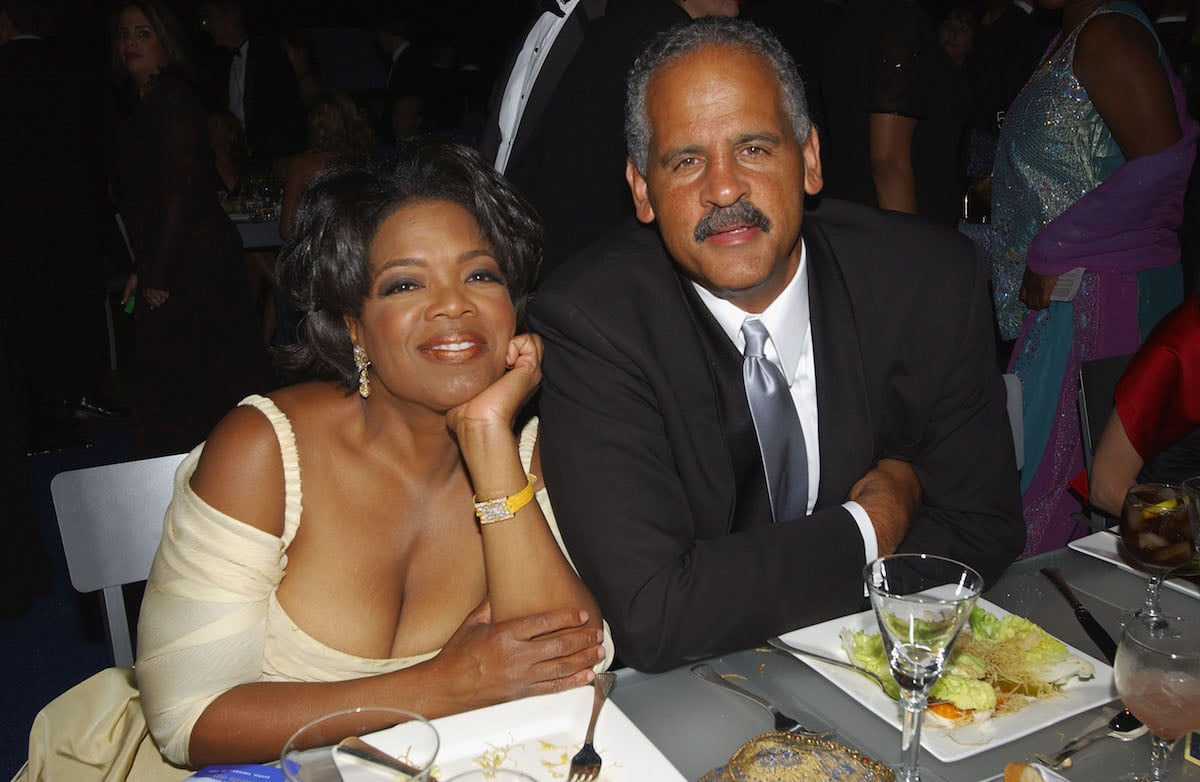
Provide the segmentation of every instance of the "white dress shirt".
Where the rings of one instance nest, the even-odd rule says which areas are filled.
[[[811,513],[817,499],[820,476],[820,462],[815,365],[809,307],[806,249],[802,241],[800,261],[794,277],[776,299],[760,315],[749,314],[732,303],[715,295],[696,283],[692,283],[701,300],[739,352],[744,352],[745,342],[740,330],[746,319],[760,319],[770,335],[764,347],[764,356],[779,369],[788,383],[792,398],[803,429],[808,462],[808,485],[807,512]],[[854,500],[842,503],[857,523],[864,542],[864,554],[868,562],[877,557],[877,540],[873,526],[865,509]]]
[[[531,91],[554,42],[579,0],[559,0],[559,5],[564,14],[560,17],[548,11],[542,13],[529,32],[511,70],[502,99],[498,117],[500,140],[494,167],[501,173],[505,172],[517,132]]]
[[[248,38],[235,52],[231,60],[229,75],[229,109],[237,118],[244,128],[245,125],[245,110],[244,106],[246,62],[249,42]]]

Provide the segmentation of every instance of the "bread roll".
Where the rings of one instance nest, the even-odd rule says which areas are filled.
[[[1007,763],[1003,777],[1004,782],[1044,782],[1043,777],[1037,767],[1029,764],[1017,762]]]

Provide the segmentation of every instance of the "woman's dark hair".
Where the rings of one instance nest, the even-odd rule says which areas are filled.
[[[535,210],[474,149],[432,136],[406,146],[393,166],[360,160],[331,163],[312,178],[299,204],[292,232],[283,248],[276,267],[279,284],[300,315],[296,344],[280,350],[276,356],[283,367],[306,377],[337,382],[349,393],[358,387],[346,317],[360,318],[374,275],[368,251],[382,223],[399,208],[419,202],[442,200],[457,204],[473,216],[493,250],[515,308],[518,328],[524,327],[525,307],[542,259],[543,229]]]
[[[188,48],[187,37],[177,17],[164,5],[156,0],[124,0],[114,5],[110,25],[110,48],[111,66],[120,81],[127,86],[133,85],[115,45],[117,27],[121,15],[127,8],[135,8],[143,13],[158,38],[166,59],[165,68],[158,74],[174,73],[189,81],[194,77],[194,64]]]

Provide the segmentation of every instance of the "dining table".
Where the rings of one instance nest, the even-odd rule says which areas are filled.
[[[232,220],[237,226],[244,250],[252,250],[276,248],[282,245],[283,241],[279,233],[279,223],[278,218],[260,221],[247,218]]]
[[[689,664],[664,673],[649,674],[626,668],[618,670],[612,701],[687,780],[696,780],[715,767],[723,765],[743,742],[773,729],[772,715],[765,709],[692,676]],[[1121,613],[1142,605],[1146,576],[1123,571],[1112,563],[1065,548],[1017,560],[981,597],[1008,611],[1025,617],[1074,648],[1103,662],[1101,651],[1077,621],[1071,607],[1040,570],[1049,567],[1059,568],[1084,604],[1115,640],[1121,637]],[[900,760],[899,717],[888,723],[800,659],[768,647],[764,644],[706,660],[720,674],[773,702],[779,709],[811,727],[827,727],[837,731],[834,739],[871,758],[893,765]],[[923,748],[920,765],[951,782],[998,781],[1008,761],[1033,762],[1035,754],[1053,755],[1070,739],[1105,723],[1119,710],[1115,688],[1111,700],[1013,741],[996,740],[975,755],[953,762],[942,762]],[[1146,734],[1130,742],[1107,738],[1081,750],[1059,774],[1071,780],[1101,782],[1148,769],[1150,738]],[[1200,598],[1164,587],[1161,597],[1164,614],[1200,619]],[[1172,780],[1200,781],[1200,766],[1184,762],[1182,745],[1171,757]]]

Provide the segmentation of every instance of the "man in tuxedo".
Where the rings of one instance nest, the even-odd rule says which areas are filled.
[[[992,583],[1023,548],[1024,534],[1003,385],[995,367],[986,277],[966,239],[919,219],[830,200],[806,215],[803,202],[822,188],[819,148],[793,62],[776,39],[752,25],[714,16],[677,27],[651,42],[630,73],[627,176],[640,225],[631,219],[550,276],[531,305],[532,324],[545,341],[541,406],[541,462],[566,547],[611,625],[619,657],[637,669],[655,671],[763,642],[767,636],[862,609],[864,563],[895,551],[925,552],[960,559]]]
[[[520,188],[526,187],[530,176],[525,167],[535,134],[550,98],[585,39],[589,24],[603,15],[607,0],[537,0],[538,14],[530,26],[520,47],[511,53],[501,78],[497,79],[489,103],[488,117],[482,130],[479,146],[481,154]]]
[[[250,151],[252,168],[259,172],[281,171],[283,158],[302,152],[307,146],[306,110],[295,73],[279,41],[265,36],[249,36],[241,0],[206,0],[200,7],[202,25],[225,56],[214,77],[213,91],[221,105],[236,115],[243,126]]]
[[[562,79],[546,109],[521,174],[512,180],[538,211],[544,223],[545,243],[540,278],[545,279],[574,253],[590,244],[631,214],[627,190],[621,174],[625,156],[622,121],[626,75],[641,49],[657,34],[681,22],[707,15],[737,16],[740,6],[733,0],[608,0],[604,17],[589,28],[588,37]]]

